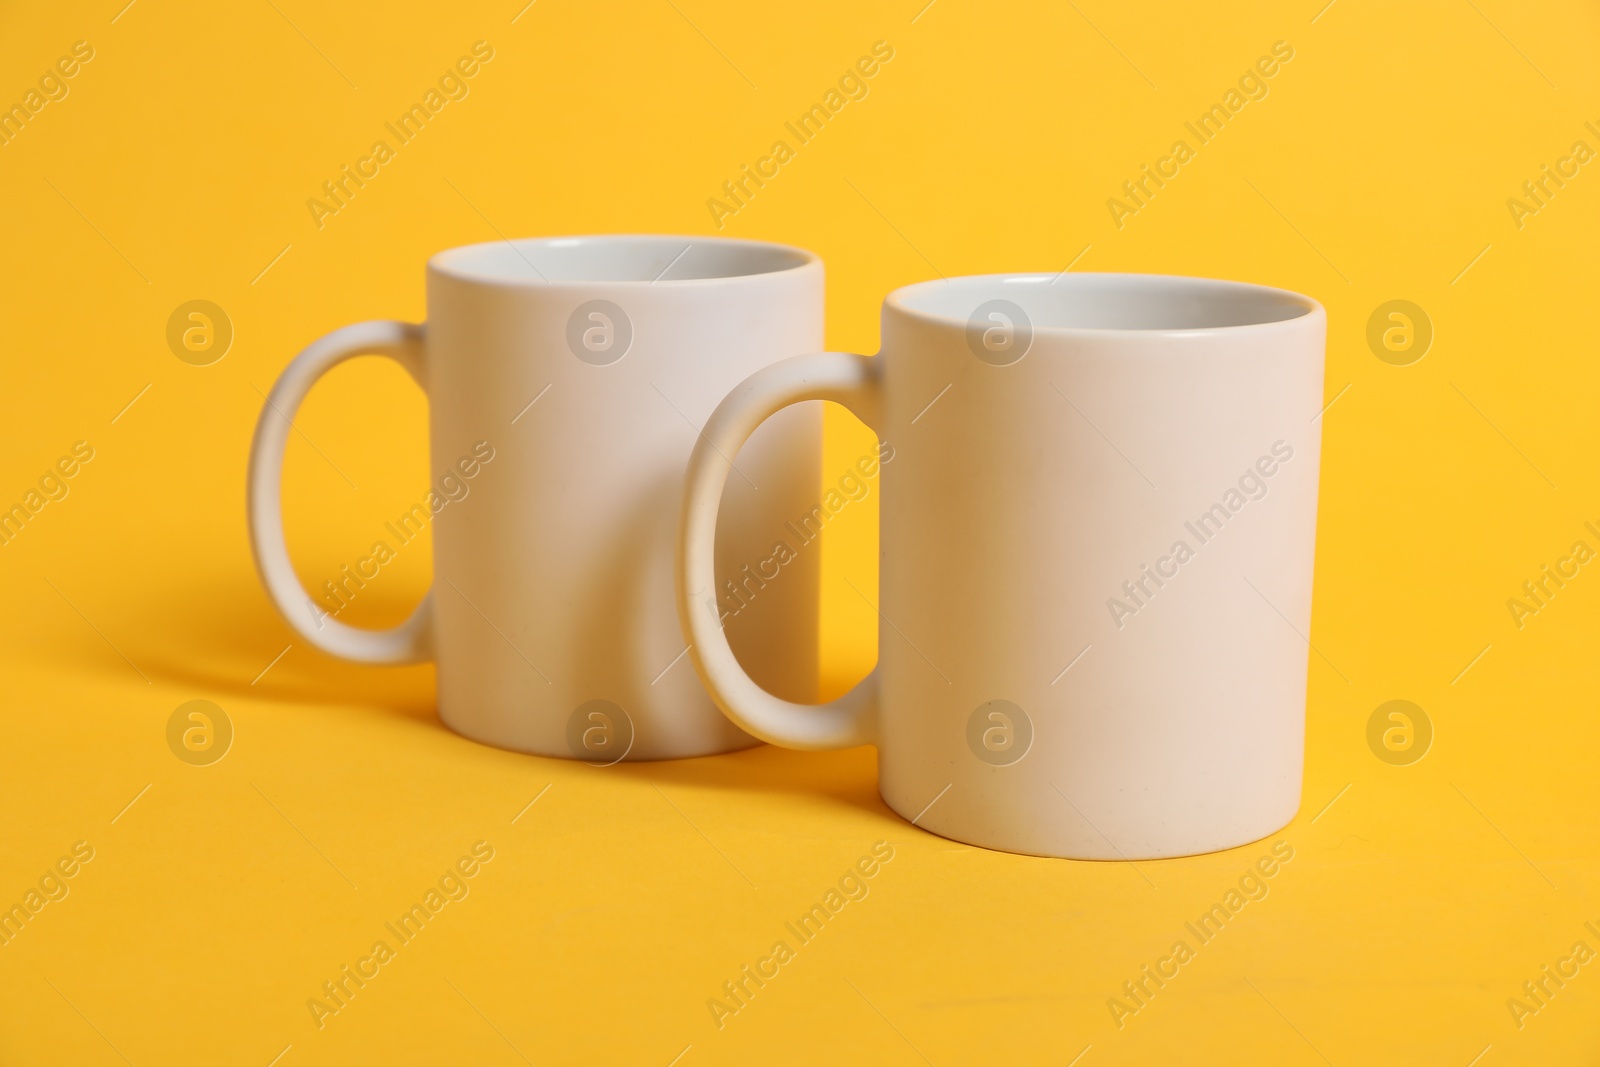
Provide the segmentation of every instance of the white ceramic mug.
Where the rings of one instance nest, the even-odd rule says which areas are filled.
[[[437,660],[439,716],[452,730],[497,746],[600,763],[703,755],[756,744],[720,714],[695,680],[675,621],[672,558],[683,468],[702,423],[726,391],[763,365],[822,346],[823,266],[811,253],[778,245],[705,237],[602,236],[494,242],[442,252],[427,264],[427,325],[371,321],[335,331],[305,349],[284,371],[262,411],[251,456],[249,504],[252,541],[261,578],[283,616],[305,641],[334,655],[371,664]],[[409,619],[391,631],[358,630],[331,616],[364,578],[347,570],[308,594],[286,554],[279,498],[283,451],[298,405],[319,377],[347,358],[375,352],[400,362],[429,396],[432,487],[424,502],[375,533],[396,546],[426,525],[433,527],[435,586]],[[815,504],[820,484],[821,405],[811,405],[742,451],[723,506],[719,576],[766,556],[785,523]],[[764,686],[797,700],[816,699],[817,553],[811,549],[728,625],[742,659]]]
[[[877,358],[827,352],[786,361],[752,375],[712,414],[688,466],[678,561],[680,617],[703,683],[726,713],[748,731],[774,744],[813,749],[872,743],[879,748],[881,794],[891,808],[921,827],[956,840],[1014,852],[1071,858],[1132,859],[1200,853],[1251,842],[1284,826],[1299,808],[1320,442],[1325,314],[1316,301],[1274,288],[1179,277],[1076,274],[969,277],[907,286],[886,298]],[[786,405],[819,398],[846,404],[895,451],[881,474],[880,662],[870,676],[836,703],[810,707],[773,696],[741,670],[716,619],[689,593],[712,575],[718,497],[742,441]]]

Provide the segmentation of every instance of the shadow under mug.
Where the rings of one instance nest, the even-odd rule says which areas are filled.
[[[1287,291],[1224,281],[1143,275],[1041,274],[958,278],[903,287],[884,301],[880,355],[810,354],[760,370],[731,393],[707,422],[687,472],[678,557],[679,616],[698,672],[719,706],[748,732],[773,743],[807,750],[875,743],[884,801],[913,824],[955,840],[1029,855],[1116,860],[1197,854],[1251,842],[1284,827],[1300,806],[1320,439],[1326,313],[1316,301]],[[814,707],[774,696],[741,669],[716,618],[688,593],[711,580],[719,497],[741,443],[787,404],[831,399],[849,408],[895,452],[881,473],[880,655],[875,671],[839,701]]]
[[[495,746],[598,763],[704,755],[758,743],[719,714],[686,662],[674,612],[672,560],[682,472],[703,421],[728,389],[769,362],[822,347],[824,270],[816,255],[781,245],[706,237],[596,236],[492,242],[441,252],[427,263],[427,325],[382,321],[344,327],[308,346],[284,371],[263,408],[254,441],[249,478],[249,527],[258,570],[275,605],[302,640],[335,656],[375,665],[437,660],[439,717],[453,730]],[[429,397],[432,482],[426,494],[354,543],[393,551],[431,529],[436,584],[404,624],[382,631],[356,629],[336,617],[379,573],[378,549],[308,593],[287,555],[280,503],[282,462],[294,415],[315,381],[341,362],[362,354],[386,355],[403,366]],[[788,521],[808,513],[820,490],[821,405],[806,405],[742,451],[725,499],[716,574],[725,581],[767,554]],[[754,677],[793,700],[816,699],[818,552],[813,548],[787,565],[781,578],[727,619],[727,633]]]

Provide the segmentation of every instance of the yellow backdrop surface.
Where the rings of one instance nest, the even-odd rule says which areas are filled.
[[[1594,269],[1600,207],[1600,16],[1591,4],[1470,0],[1181,4],[880,2],[772,6],[716,0],[418,4],[111,0],[0,8],[0,107],[3,243],[0,504],[29,516],[1,545],[0,906],[26,910],[0,946],[0,1061],[7,1064],[714,1063],[718,1062],[1589,1064],[1600,1041],[1600,832],[1596,832],[1600,505]],[[434,717],[432,668],[372,669],[331,661],[298,643],[260,591],[248,554],[243,490],[248,441],[266,389],[301,345],[344,322],[422,316],[424,258],[442,248],[505,236],[633,231],[717,234],[795,242],[827,260],[829,345],[872,353],[883,294],[927,277],[1009,270],[1149,271],[1246,279],[1311,293],[1329,309],[1327,396],[1303,810],[1280,835],[1228,853],[1140,864],[1049,861],[965,848],[910,827],[877,798],[873,749],[812,756],[764,747],[724,758],[604,769],[501,752],[453,736]],[[425,399],[393,366],[365,359],[337,370],[309,401],[290,446],[284,499],[292,552],[308,582],[336,575],[426,483]],[[875,565],[876,499],[843,515],[825,545],[823,671],[837,693],[873,663]],[[446,90],[439,113],[341,204],[323,191],[478,43],[491,57]],[[430,579],[428,552],[407,550],[350,607],[349,618],[375,626],[402,618]],[[175,708],[200,698],[225,709],[232,747],[209,766],[180,761],[166,733]],[[1221,933],[1202,945],[1185,930],[1276,844],[1293,855]],[[889,858],[818,936],[801,944],[786,929],[876,848]],[[216,305],[233,336],[181,361],[167,323],[190,300]],[[784,139],[795,149],[774,178],[736,203],[722,189]],[[836,478],[871,439],[835,410],[823,475]],[[386,927],[443,880],[455,898],[404,943]],[[796,146],[784,125],[838,89],[837,110],[820,136]],[[726,990],[782,939],[794,957],[737,1001]],[[1144,975],[1181,939],[1195,955],[1159,987]],[[343,975],[383,940],[393,955],[358,988]],[[860,83],[839,80],[881,41],[893,57]],[[1204,142],[1187,128],[1220,103],[1229,121]],[[1372,715],[1394,699],[1413,705],[1402,722]]]

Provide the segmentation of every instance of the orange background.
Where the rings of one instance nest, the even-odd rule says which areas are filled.
[[[80,439],[95,455],[0,553],[4,698],[0,904],[17,901],[80,840],[95,856],[0,954],[0,1061],[8,1063],[492,1063],[987,1062],[1582,1063],[1600,1052],[1600,975],[1588,964],[1519,1028],[1506,1003],[1600,924],[1600,838],[1594,819],[1600,580],[1584,569],[1519,628],[1506,602],[1600,523],[1592,283],[1600,183],[1587,164],[1520,226],[1506,202],[1600,124],[1594,7],[1479,0],[1226,5],[824,3],[783,10],[711,0],[403,5],[262,0],[229,5],[116,0],[0,9],[0,104],[20,100],[77,40],[95,54],[0,152],[6,231],[0,505],[18,501]],[[438,249],[505,236],[630,231],[724,234],[801,244],[827,260],[830,345],[872,353],[883,294],[926,277],[1008,270],[1133,270],[1240,278],[1309,292],[1329,308],[1328,391],[1304,808],[1282,835],[1229,853],[1133,865],[1047,861],[963,848],[905,825],[877,799],[872,749],[813,756],[766,748],[702,761],[599,769],[490,750],[448,734],[433,717],[432,668],[366,669],[300,648],[259,590],[246,545],[243,485],[248,442],[265,390],[301,345],[348,321],[422,316],[424,259]],[[365,359],[337,370],[308,402],[289,450],[284,506],[296,566],[314,584],[366,551],[375,529],[425,488],[425,400],[395,367]],[[847,509],[825,546],[823,671],[835,693],[871,666],[876,617],[843,580],[874,587],[875,504]],[[319,1031],[305,1003],[480,839],[496,852],[439,918]],[[1279,839],[1296,850],[1270,887],[1121,1029],[1106,1004]],[[495,55],[426,129],[319,230],[305,204],[479,39]],[[705,203],[881,39],[895,58],[719,232]],[[895,851],[856,900],[720,1030],[706,1004],[880,840]],[[1295,56],[1140,212],[1116,225],[1106,204],[1280,40]],[[236,333],[225,359],[191,367],[166,347],[167,317],[192,298],[221,305]],[[220,704],[236,733],[220,763],[190,767],[167,748],[167,719],[191,698]],[[1367,747],[1368,717],[1391,698],[1418,704],[1434,729],[1425,758],[1395,767]],[[429,581],[428,553],[406,550],[347,613],[368,626],[401,618]],[[1396,367],[1367,345],[1368,317],[1395,298],[1423,308],[1435,337],[1422,359]],[[824,473],[831,481],[871,443],[860,426],[834,411]]]

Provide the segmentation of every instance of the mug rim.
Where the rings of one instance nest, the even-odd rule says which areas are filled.
[[[1256,283],[1197,276],[1135,272],[1017,272],[963,275],[914,283],[896,288],[884,298],[884,309],[937,327],[967,330],[970,318],[912,306],[908,301],[920,294],[957,282],[987,282],[992,288],[989,298],[1000,298],[1003,285],[1040,284],[1052,287],[1064,281],[1069,288],[1074,281],[1115,279],[1170,283],[1215,294],[1267,296],[1278,299],[1281,304],[1300,307],[1300,312],[1289,317],[1222,325],[1171,327],[1119,327],[1031,324],[1033,337],[1121,339],[1201,337],[1289,329],[1310,319],[1325,319],[1326,311],[1319,301],[1296,291]]]
[[[434,253],[427,261],[427,272],[471,284],[517,288],[549,289],[607,287],[630,288],[678,288],[715,286],[780,276],[821,267],[822,258],[810,250],[781,243],[733,237],[652,233],[613,233],[505,238],[457,246]],[[784,261],[770,268],[692,278],[557,278],[521,277],[474,265],[474,260],[508,245],[514,250],[536,248],[543,250],[604,246],[644,249],[683,244],[685,252],[695,246],[713,245],[755,253],[764,252]]]

